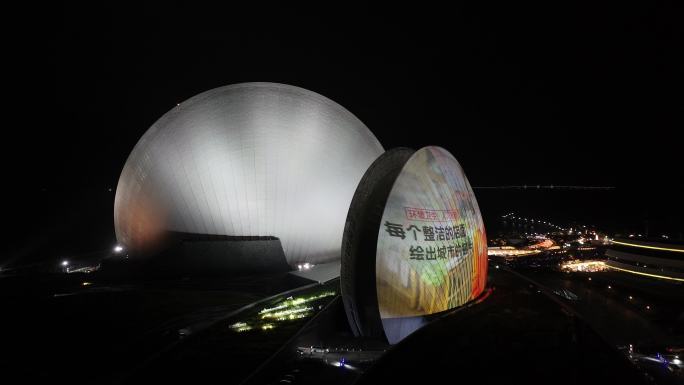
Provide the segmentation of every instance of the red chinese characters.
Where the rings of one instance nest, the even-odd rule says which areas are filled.
[[[419,221],[451,221],[459,219],[459,214],[457,210],[432,210],[428,209],[418,208],[405,207],[406,218],[410,220]]]

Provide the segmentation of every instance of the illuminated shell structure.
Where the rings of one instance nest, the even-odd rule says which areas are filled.
[[[416,151],[406,148],[390,149],[373,163],[360,183],[349,210],[342,249],[341,284],[342,297],[351,328],[356,335],[377,337],[384,336],[391,343],[398,342],[430,320],[431,316],[469,303],[482,294],[485,288],[487,276],[487,258],[486,235],[478,204],[471,187],[458,161],[445,149],[433,145]]]
[[[310,91],[289,85],[269,83],[243,83],[210,90],[184,101],[161,117],[141,138],[126,161],[117,186],[114,208],[115,231],[118,241],[130,251],[144,254],[158,249],[169,232],[177,233],[245,237],[277,237],[280,241],[290,267],[302,263],[322,263],[338,259],[347,210],[359,181],[368,167],[383,151],[381,144],[360,120],[332,100]]]

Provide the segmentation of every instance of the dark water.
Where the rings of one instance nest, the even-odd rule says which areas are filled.
[[[563,226],[578,224],[594,225],[610,233],[640,233],[653,237],[659,237],[665,233],[672,240],[684,240],[683,205],[678,190],[668,191],[658,190],[618,188],[610,190],[538,190],[534,189],[520,190],[504,190],[474,189],[487,228],[495,229],[499,224],[501,215],[511,212],[524,216],[551,222]]]

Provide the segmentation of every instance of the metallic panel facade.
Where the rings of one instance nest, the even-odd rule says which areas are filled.
[[[338,259],[347,211],[357,185],[367,168],[384,151],[379,142],[362,122],[338,104],[318,94],[293,86],[270,83],[244,83],[210,90],[183,102],[160,118],[141,138],[127,160],[117,186],[114,215],[117,240],[130,249],[142,251],[156,248],[167,232],[240,236],[275,236],[281,240],[286,258],[291,266],[304,262],[321,263]]]

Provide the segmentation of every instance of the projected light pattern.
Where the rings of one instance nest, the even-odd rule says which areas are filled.
[[[267,331],[275,328],[279,322],[285,322],[294,321],[311,317],[317,309],[320,309],[329,299],[338,293],[330,290],[317,293],[312,295],[286,298],[280,301],[273,306],[261,309],[259,312],[230,325],[230,327],[233,331],[240,332],[255,330]]]
[[[379,231],[376,261],[376,283],[380,316],[387,332],[386,320],[399,318],[421,316],[441,312],[462,305],[478,296],[485,288],[487,272],[487,253],[485,229],[474,194],[457,160],[447,151],[439,147],[425,147],[412,155],[398,176],[389,195],[383,214]]]

